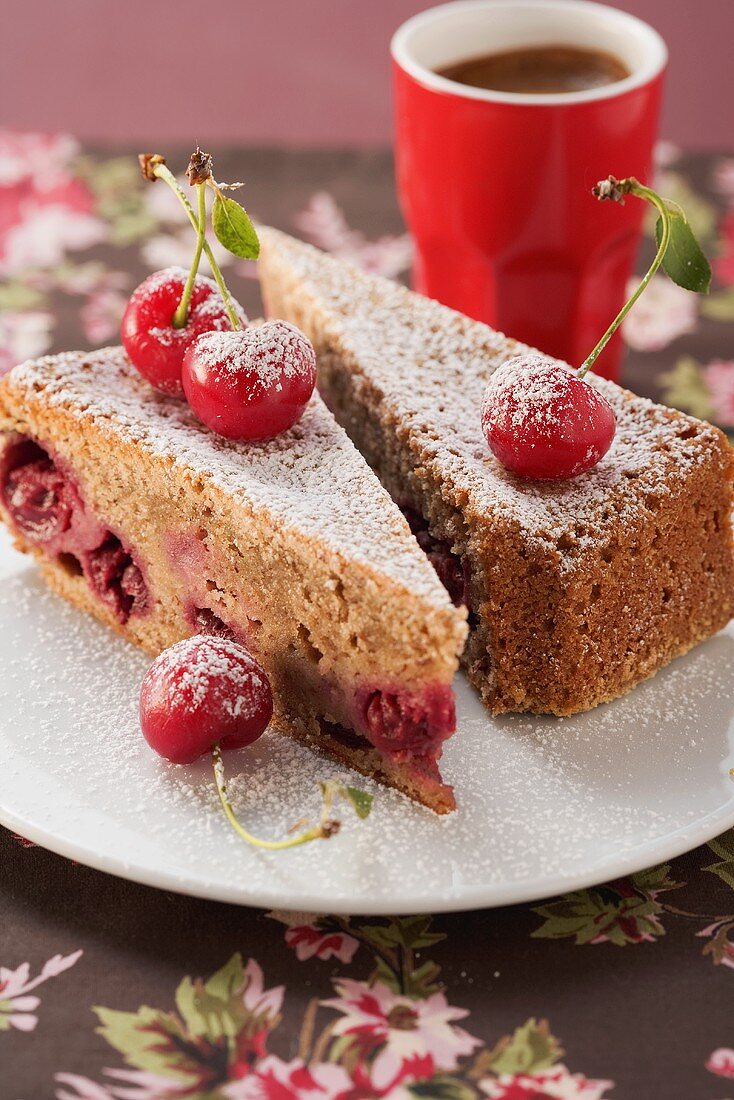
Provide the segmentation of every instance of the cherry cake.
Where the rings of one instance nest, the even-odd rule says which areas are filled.
[[[588,379],[609,402],[618,421],[614,442],[598,466],[558,483],[523,479],[504,468],[490,452],[483,434],[480,411],[488,378],[499,365],[527,349],[486,326],[385,279],[371,276],[274,230],[262,229],[261,280],[268,310],[301,326],[319,355],[319,387],[331,409],[404,511],[415,534],[454,601],[468,609],[470,633],[462,661],[490,710],[571,714],[615,698],[727,624],[734,611],[734,562],[731,515],[733,453],[723,433],[709,424],[637,397],[612,383],[590,375]]]
[[[264,666],[273,687],[275,723],[281,730],[398,789],[439,813],[454,808],[452,789],[441,780],[438,765],[443,741],[455,731],[455,710],[451,684],[466,634],[466,610],[454,606],[398,509],[316,393],[298,424],[267,443],[238,443],[217,436],[201,425],[183,400],[153,391],[130,364],[121,348],[89,353],[70,353],[21,364],[0,381],[0,503],[18,547],[36,556],[50,587],[153,654],[196,632],[224,636],[241,641]]]

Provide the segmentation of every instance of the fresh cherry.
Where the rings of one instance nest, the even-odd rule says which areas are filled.
[[[180,267],[171,267],[154,273],[144,280],[132,293],[121,323],[122,342],[130,359],[142,375],[158,390],[171,394],[181,394],[181,368],[185,351],[203,332],[226,331],[233,329],[216,282],[199,274],[195,280],[188,309],[186,324],[180,328],[174,326],[173,319],[182,297],[188,273]],[[243,325],[247,325],[247,317],[239,304],[233,303]]]
[[[171,762],[181,764],[191,763],[218,743],[225,749],[242,747],[251,744],[262,734],[270,722],[273,705],[270,684],[266,672],[244,647],[226,638],[197,635],[171,646],[155,659],[143,681],[140,698],[140,720],[145,739],[154,750]]]
[[[236,332],[211,332],[201,336],[187,348],[183,361],[182,381],[185,394],[196,415],[212,430],[225,437],[242,440],[261,440],[271,438],[291,427],[300,417],[313,392],[316,380],[316,357],[312,344],[298,328],[282,320],[273,320],[258,327]]]
[[[537,353],[529,353],[511,359],[498,368],[491,377],[485,391],[481,413],[482,426],[491,451],[505,467],[525,478],[553,480],[573,477],[595,466],[611,446],[617,428],[614,412],[603,396],[566,366]]]

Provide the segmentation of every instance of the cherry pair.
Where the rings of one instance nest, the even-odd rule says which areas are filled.
[[[315,388],[316,362],[313,346],[296,327],[280,319],[250,328],[242,306],[231,301],[240,328],[234,331],[228,308],[214,281],[198,274],[194,277],[185,324],[179,328],[174,321],[189,277],[183,269],[174,267],[151,274],[131,295],[121,326],[122,342],[131,361],[152,386],[165,394],[184,394],[195,413],[207,427],[225,437],[242,440],[268,439],[288,429],[299,419]]]

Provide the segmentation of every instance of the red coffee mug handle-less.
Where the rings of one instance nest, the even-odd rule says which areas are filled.
[[[655,30],[627,13],[585,0],[465,0],[431,9],[407,21],[392,40],[396,115],[396,164],[399,198],[416,246],[413,282],[415,289],[578,367],[623,304],[640,237],[643,203],[601,204],[590,195],[593,184],[610,174],[650,181],[667,50]],[[437,75],[435,70],[474,56],[542,44],[573,45],[608,51],[623,60],[632,75],[621,82],[586,91],[548,95],[504,93],[468,87]],[[598,360],[597,372],[616,378],[623,348],[617,337]]]

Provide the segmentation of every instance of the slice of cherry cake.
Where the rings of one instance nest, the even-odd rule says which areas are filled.
[[[365,274],[275,230],[263,229],[260,268],[266,305],[273,314],[295,322],[305,331],[319,354],[319,386],[326,401],[405,513],[413,530],[454,600],[469,608],[470,634],[463,660],[469,676],[492,711],[579,712],[621,694],[727,623],[734,612],[734,561],[731,519],[733,453],[723,433],[709,424],[635,396],[612,383],[589,376],[614,409],[618,428],[612,448],[595,468],[566,482],[524,481],[503,468],[490,453],[482,432],[480,409],[488,378],[499,364],[527,349],[493,330],[390,281]]]
[[[273,689],[277,727],[442,813],[455,807],[451,788],[442,782],[438,767],[443,742],[456,728],[451,682],[466,633],[465,610],[457,611],[412,536],[403,516],[316,394],[295,427],[266,443],[235,443],[217,436],[199,424],[185,402],[156,393],[135,371],[120,348],[90,353],[72,353],[21,364],[0,381],[0,497],[2,512],[19,548],[35,555],[50,586],[73,603],[89,611],[152,654],[195,632],[227,635],[243,642],[267,669]]]

